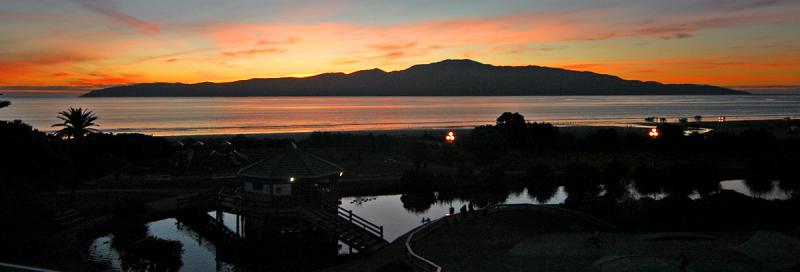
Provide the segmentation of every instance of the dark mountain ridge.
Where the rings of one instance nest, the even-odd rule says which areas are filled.
[[[175,83],[146,83],[114,87],[92,91],[82,96],[89,97],[175,97],[198,96],[204,97],[277,96],[525,96],[548,95],[705,95],[746,94],[746,92],[708,85],[684,84],[666,84],[633,80],[625,80],[615,76],[595,73],[536,66],[494,66],[470,60],[445,60],[437,63],[415,65],[404,70],[388,72],[379,69],[363,70],[347,74],[343,73],[326,73],[303,78],[286,77],[280,78],[259,78],[221,83],[206,82],[193,84]]]

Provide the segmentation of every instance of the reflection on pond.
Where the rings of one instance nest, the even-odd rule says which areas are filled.
[[[166,254],[158,258],[173,258],[158,267],[171,268],[168,270],[149,270],[153,271],[233,271],[233,266],[217,259],[214,245],[191,230],[182,226],[174,217],[149,223],[146,225],[149,237],[163,241],[167,248],[153,253]],[[113,244],[116,237],[112,234],[96,238],[89,248],[90,259],[104,265],[106,271],[130,271],[128,265],[140,258],[126,251],[121,252]],[[181,244],[181,251],[177,251],[176,245]],[[153,248],[153,243],[148,247]]]
[[[98,264],[103,271],[313,271],[344,260],[338,257],[339,247],[336,242],[310,233],[299,239],[292,237],[290,242],[283,241],[279,238],[263,240],[257,244],[243,243],[233,247],[219,243],[217,237],[212,237],[205,231],[201,231],[191,224],[174,218],[170,218],[147,223],[147,237],[131,244],[122,250],[114,245],[115,234],[111,234],[95,239],[88,250],[90,261]],[[223,223],[230,229],[235,228],[235,214],[223,213]],[[210,217],[215,212],[209,212]]]
[[[769,200],[786,200],[792,198],[792,191],[781,187],[778,182],[762,179],[750,179],[746,180],[732,180],[722,181],[721,184],[722,189],[731,190],[753,197]]]
[[[368,220],[384,227],[384,236],[388,241],[392,241],[402,235],[421,224],[424,218],[436,219],[446,214],[451,206],[458,210],[461,206],[469,205],[470,201],[466,199],[448,197],[444,199],[439,198],[440,194],[432,193],[424,197],[411,196],[398,194],[366,197],[350,197],[342,198],[342,207],[349,209]],[[563,204],[567,196],[562,186],[556,186],[553,194],[548,198],[544,196],[540,198],[532,197],[530,189],[525,189],[515,192],[506,192],[498,203],[517,204],[523,203],[538,204]],[[419,203],[407,203],[407,202],[420,199],[424,200]]]
[[[134,242],[128,246],[121,253],[120,259],[123,270],[128,271],[178,271],[182,266],[183,245],[180,241],[162,239],[154,237],[147,237],[147,238]]]
[[[306,249],[283,250],[279,253],[268,249],[258,250],[263,253],[251,256],[246,260],[230,258],[221,253],[211,240],[174,218],[169,218],[149,223],[137,231],[131,231],[129,238],[122,237],[118,238],[111,234],[94,239],[89,251],[92,260],[101,264],[109,271],[132,270],[141,270],[174,271],[236,271],[251,270],[255,271],[270,270],[284,271],[309,270],[327,266],[343,260],[335,259],[335,255],[348,252],[346,246],[341,248],[336,243],[316,250],[325,250],[311,253]],[[450,207],[459,208],[472,203],[477,206],[500,203],[563,204],[568,196],[564,187],[541,183],[507,190],[502,193],[492,192],[482,196],[457,196],[440,193],[417,193],[373,196],[347,197],[341,199],[341,206],[376,224],[384,227],[384,238],[391,242],[419,225],[427,218],[436,219],[447,213]],[[752,184],[743,180],[728,180],[720,183],[722,189],[735,191],[749,196],[767,199],[787,199],[791,196],[774,183],[767,186],[758,184],[756,189],[751,188]],[[128,246],[132,251],[121,254],[115,243],[124,239],[140,239],[144,236],[148,240],[140,245],[132,243]],[[222,213],[222,223],[231,230],[236,229],[236,219],[234,214]],[[292,259],[314,264],[309,267],[293,267],[284,262]],[[629,196],[637,199],[639,194],[633,186],[628,186]],[[313,255],[328,255],[321,260],[309,260]],[[699,198],[700,194],[694,193],[690,197]],[[209,216],[215,215],[210,211]]]

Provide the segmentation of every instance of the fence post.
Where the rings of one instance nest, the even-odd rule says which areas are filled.
[[[349,220],[352,224],[353,221],[353,217],[352,210],[348,210]]]

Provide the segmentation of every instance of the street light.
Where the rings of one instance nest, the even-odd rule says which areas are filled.
[[[447,143],[451,143],[455,142],[456,139],[455,134],[453,131],[448,131],[447,136],[446,134],[445,139]]]
[[[649,136],[652,138],[657,138],[659,136],[659,132],[657,128],[652,128],[649,132]]]

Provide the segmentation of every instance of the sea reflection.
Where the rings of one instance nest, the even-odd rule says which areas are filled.
[[[663,116],[672,118],[680,116],[717,116],[723,113],[731,120],[774,118],[778,116],[797,116],[800,112],[800,96],[772,96],[774,100],[764,100],[763,96],[749,95],[745,96],[656,96],[484,97],[294,97],[140,98],[10,97],[4,97],[15,105],[0,111],[0,119],[19,119],[43,131],[48,131],[58,110],[72,106],[91,109],[104,120],[102,130],[109,132],[137,132],[162,136],[179,135],[269,133],[324,131],[389,130],[414,128],[473,127],[477,125],[494,123],[498,112],[519,112],[533,120],[544,121],[559,125],[629,125],[640,121],[645,116]]]

